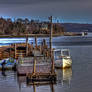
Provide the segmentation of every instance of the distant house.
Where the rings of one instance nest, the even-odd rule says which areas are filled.
[[[48,24],[42,24],[41,26],[41,30],[48,30]]]

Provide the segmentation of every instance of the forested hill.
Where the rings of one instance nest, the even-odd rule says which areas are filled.
[[[72,23],[64,23],[62,24],[65,30],[65,31],[70,32],[81,32],[85,31],[92,32],[92,24],[84,24]]]
[[[45,22],[42,22],[34,20],[30,19],[32,20],[30,20],[26,18],[25,19],[19,18],[13,21],[9,18],[8,19],[0,18],[0,35],[11,35],[18,36],[26,34],[49,34],[50,32],[51,24],[48,22],[43,21]],[[63,34],[64,33],[64,29],[60,23],[53,23],[53,34]]]

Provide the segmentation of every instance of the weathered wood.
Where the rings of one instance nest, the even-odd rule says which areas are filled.
[[[28,56],[28,37],[26,37],[26,56]]]
[[[54,70],[54,60],[52,48],[52,39],[53,27],[52,19],[53,17],[51,15],[50,20],[50,25],[51,23],[50,32],[50,53],[52,65],[52,70],[51,68],[52,73],[56,72]]]
[[[36,72],[36,58],[33,63],[33,74],[37,73]]]
[[[56,74],[55,73],[51,74],[53,73],[35,73],[35,75],[29,73],[27,76],[27,81],[56,81]]]
[[[33,65],[31,66],[18,66],[17,71],[18,75],[22,76],[21,75],[27,76],[25,75],[30,73],[33,74]],[[36,69],[35,74],[38,73],[50,73],[51,72],[51,68],[50,65],[38,65],[40,66],[36,65]]]
[[[56,81],[43,81],[35,82],[37,81],[33,82],[35,81],[31,82],[28,81],[27,86],[34,85],[41,85],[39,86],[43,85],[41,86],[46,85],[51,85],[56,84]],[[53,91],[52,90],[52,92],[53,92]]]
[[[51,55],[50,55],[52,59],[52,34],[53,28],[52,19],[52,15],[50,18],[50,48],[51,52],[50,50]]]
[[[36,92],[36,85],[33,85],[33,92]]]
[[[16,58],[16,42],[15,44],[15,60]]]
[[[35,36],[35,46],[37,49],[37,36]]]

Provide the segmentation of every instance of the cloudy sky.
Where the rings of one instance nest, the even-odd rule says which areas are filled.
[[[44,19],[51,15],[55,17],[55,19],[60,19],[61,22],[73,22],[88,23],[92,23],[92,0],[14,0],[16,1],[12,0],[0,0],[0,16],[9,17],[15,18],[20,17],[25,17],[32,18],[30,17],[36,18],[40,18],[42,17]]]

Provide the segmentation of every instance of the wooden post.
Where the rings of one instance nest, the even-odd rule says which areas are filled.
[[[52,16],[48,19],[50,19],[50,23],[51,27],[50,28],[50,55],[52,58],[52,33],[53,29],[52,20]]]
[[[50,28],[50,53],[52,65],[51,70],[52,73],[56,72],[54,70],[54,58],[52,52],[52,35],[53,31],[52,33],[53,29],[52,18],[52,16],[49,18],[51,27]]]
[[[15,60],[17,58],[16,55],[16,42],[15,45]]]
[[[32,41],[31,48],[31,52],[33,49],[33,43]]]
[[[35,36],[35,46],[37,49],[37,36]]]
[[[33,64],[33,74],[35,74],[36,70],[36,59],[35,57]]]
[[[51,85],[50,83],[51,92],[55,92],[53,82]]]
[[[8,47],[10,47],[9,54],[9,58],[11,58],[11,45]]]
[[[37,85],[33,84],[33,92],[36,92],[36,86]]]
[[[28,36],[26,36],[26,56],[28,56]]]
[[[52,70],[51,71],[52,73],[55,73],[55,66],[54,66],[54,56],[52,55],[52,59],[51,59],[52,60]],[[53,54],[53,53],[52,53]]]
[[[42,46],[40,45],[39,49],[40,47],[40,52],[42,55]]]

